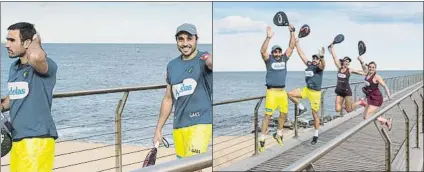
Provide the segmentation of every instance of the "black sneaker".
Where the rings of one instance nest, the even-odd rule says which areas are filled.
[[[299,112],[297,116],[300,116],[307,111],[307,108],[302,109],[304,110],[299,109]]]
[[[311,142],[312,145],[315,145],[317,143],[318,137],[317,136],[313,136],[313,138]]]

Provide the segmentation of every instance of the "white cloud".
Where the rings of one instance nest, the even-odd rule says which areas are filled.
[[[254,21],[249,18],[240,16],[228,16],[228,17],[215,21],[214,24],[215,31],[219,33],[227,33],[238,32],[236,33],[243,32],[256,32],[263,31],[265,26],[266,26],[266,23],[261,21]]]
[[[175,43],[174,33],[177,27],[181,24],[187,22],[196,25],[200,36],[199,43],[212,43],[212,2],[155,3],[153,2],[41,2],[43,3],[35,2],[2,2],[1,9],[1,38],[3,42],[7,33],[7,27],[14,23],[24,21],[30,22],[35,24],[42,37],[43,41],[47,42],[62,43],[82,43],[86,42],[91,43]]]
[[[337,34],[341,33],[345,35],[345,41],[335,46],[338,57],[349,56],[354,60],[350,66],[359,69],[360,67],[359,62],[355,59],[358,55],[357,44],[360,39],[366,43],[367,51],[363,57],[365,61],[376,61],[380,70],[397,70],[418,69],[422,70],[423,58],[423,26],[418,24],[398,23],[376,23],[360,24],[351,20],[351,18],[346,14],[329,9],[325,11],[315,12],[307,12],[303,11],[298,13],[292,11],[287,14],[290,20],[295,26],[297,31],[304,24],[308,24],[311,28],[311,34],[307,37],[301,39],[300,44],[303,50],[308,57],[317,52],[317,48],[324,46],[326,50],[327,70],[336,70],[335,66],[330,54],[326,48]],[[242,71],[247,70],[252,71],[265,70],[265,66],[260,55],[260,48],[266,36],[266,32],[258,33],[241,33],[228,35],[218,34],[216,32],[220,28],[214,28],[214,71]],[[269,47],[277,43],[284,48],[288,46],[289,36],[289,32],[287,27],[279,27],[272,25],[275,34],[270,43]],[[288,64],[288,70],[304,70],[304,65],[301,61],[295,50]],[[270,25],[273,19],[267,15],[260,20],[252,20],[251,25],[265,21]],[[259,11],[250,11],[251,15],[245,15],[250,18],[257,17],[256,14],[261,13]],[[224,20],[218,20],[220,23]],[[246,19],[243,21],[250,21]]]

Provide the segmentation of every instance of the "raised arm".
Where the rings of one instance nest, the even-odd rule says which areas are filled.
[[[208,67],[209,70],[213,70],[213,65],[212,54],[209,54],[209,53],[204,57],[206,58],[206,62],[205,62],[207,67]]]
[[[305,65],[307,65],[308,58],[307,60],[307,58],[303,52],[299,45],[299,39],[297,39],[296,42],[296,46],[295,46],[297,50],[298,54],[301,58]]]
[[[383,85],[384,91],[385,89],[386,94],[390,100],[391,97],[391,94],[389,89],[385,83],[385,81],[378,75],[376,75],[376,80],[382,87]]]
[[[268,52],[267,54],[267,49],[269,45],[269,42],[274,33],[272,31],[270,26],[267,26],[266,31],[267,29],[267,36],[263,43],[260,51],[261,53],[261,55],[264,61],[267,61],[269,57]]]
[[[324,56],[325,52],[324,46],[323,48],[322,46],[321,50],[322,51],[318,50],[319,51],[320,61],[319,68],[322,70],[324,70],[326,65]]]
[[[295,47],[296,41],[295,36],[296,38],[295,33],[295,29],[293,25],[291,23],[289,26],[290,35],[289,46],[286,50],[285,53],[288,58],[291,56]]]
[[[335,53],[335,50],[332,43],[330,46],[330,52],[334,61],[335,64],[338,70],[342,67],[341,66],[340,62],[337,57]]]
[[[46,58],[46,54],[42,48],[41,47],[41,39],[38,33],[34,35],[32,41],[29,46],[27,50],[27,58],[29,65],[33,67],[38,73],[43,74],[47,74],[48,70],[48,64]]]
[[[365,76],[367,73],[362,70],[360,70],[349,68],[350,73],[351,73],[359,75]]]
[[[358,61],[360,62],[362,69],[362,70],[365,74],[369,72],[368,71],[367,67],[363,61],[362,56],[358,56]]]

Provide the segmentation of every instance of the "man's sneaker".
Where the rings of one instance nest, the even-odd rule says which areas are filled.
[[[393,119],[391,118],[389,118],[386,122],[386,126],[387,126],[389,131],[391,131]]]
[[[276,133],[273,134],[274,139],[276,139],[277,143],[281,145],[281,146],[285,145],[283,143],[283,136],[280,136]]]
[[[367,104],[364,99],[365,98],[360,98],[360,105],[364,106],[364,108]]]
[[[312,145],[315,145],[317,143],[318,137],[317,136],[313,136],[313,138],[311,142]]]
[[[258,151],[261,152],[262,152],[266,149],[264,149],[265,143],[265,141],[259,141]]]
[[[300,109],[299,108],[299,112],[297,116],[300,116],[307,111],[307,108],[302,109],[304,110]]]

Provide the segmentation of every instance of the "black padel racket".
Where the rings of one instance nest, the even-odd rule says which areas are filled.
[[[289,26],[289,22],[287,16],[284,12],[281,11],[277,12],[274,16],[273,21],[276,26]]]
[[[150,166],[155,165],[157,154],[157,153],[159,146],[159,142],[156,142],[154,146],[146,156],[145,160],[144,161],[142,168],[146,167]],[[169,148],[169,144],[168,141],[164,138],[163,137],[163,142],[165,147],[168,148]]]
[[[310,27],[306,24],[304,24],[299,31],[298,38],[302,38],[308,36],[310,33]]]
[[[358,44],[358,48],[359,56],[363,56],[361,55],[365,54],[366,50],[366,47],[364,42],[363,41],[359,41]]]
[[[338,34],[334,39],[332,44],[338,44],[344,41],[344,35],[342,34]],[[328,47],[328,50],[331,46],[330,44]]]

